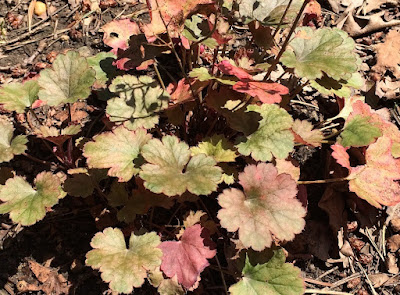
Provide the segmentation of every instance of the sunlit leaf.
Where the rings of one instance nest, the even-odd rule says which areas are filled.
[[[40,99],[46,101],[49,105],[54,106],[64,103],[73,103],[79,100],[84,100],[90,95],[91,87],[95,81],[95,72],[89,65],[86,58],[80,56],[79,53],[72,51],[68,51],[65,55],[59,54],[53,63],[53,69],[46,69],[41,72],[38,81],[40,88],[39,95]]]
[[[217,162],[234,162],[237,156],[233,149],[233,145],[227,141],[225,137],[220,135],[214,135],[213,137],[207,138],[203,141],[198,144],[198,146],[191,148],[192,155],[197,155],[202,153],[208,156],[212,156]]]
[[[358,89],[362,87],[364,83],[364,80],[360,74],[356,72],[352,74],[351,78],[347,80],[341,80],[337,81],[324,75],[321,79],[311,80],[310,85],[321,93],[327,95],[335,95],[339,97],[345,98],[349,98],[352,92],[352,88],[354,89]]]
[[[138,157],[142,147],[146,143],[151,139],[151,135],[141,128],[136,131],[128,131],[125,127],[121,126],[110,132],[102,133],[93,137],[94,141],[86,143],[83,149],[83,153],[86,158],[89,168],[109,168],[108,175],[119,178],[119,181],[125,182],[130,180],[132,176],[138,173],[139,169],[135,167],[135,163],[134,162]]]
[[[145,181],[144,184],[146,188],[155,193],[163,193],[168,196],[181,195],[187,190],[192,193],[198,195],[207,195],[216,190],[219,181],[221,177],[221,168],[216,166],[216,161],[211,157],[204,154],[199,154],[192,157],[189,147],[185,142],[180,142],[178,138],[174,136],[164,136],[162,140],[156,139],[152,139],[142,148],[142,155],[148,163],[143,165],[139,176]]]
[[[286,258],[283,250],[279,249],[280,250],[274,250],[274,255],[267,263],[252,265],[248,256],[247,255],[244,267],[242,271],[242,277],[240,281],[229,288],[230,294],[235,295],[300,295],[304,293],[304,283],[302,279],[298,268],[289,263],[285,263]]]
[[[314,127],[311,123],[305,120],[302,120],[296,119],[293,124],[292,126],[292,130],[295,136],[295,141],[304,144],[309,145],[314,147],[318,147],[321,146],[321,141],[323,140],[324,136],[321,130],[317,129],[313,129]]]
[[[296,75],[312,80],[322,78],[324,73],[329,77],[335,80],[345,79],[350,79],[352,74],[356,72],[358,68],[359,59],[355,51],[355,41],[347,35],[344,31],[334,28],[325,28],[314,30],[309,27],[302,27],[296,30],[296,35],[289,44],[289,48],[283,54],[281,60],[284,65],[290,68],[294,68]]]
[[[39,86],[37,80],[30,80],[23,83],[18,83],[16,82],[7,84],[2,88],[0,88],[0,102],[6,110],[11,111],[15,111],[18,113],[24,113],[25,109],[32,106],[33,102],[38,99]]]
[[[109,283],[111,289],[116,292],[127,294],[131,293],[133,289],[142,286],[147,276],[147,271],[155,270],[161,263],[162,251],[156,247],[160,245],[160,237],[154,232],[146,233],[138,237],[132,233],[129,240],[129,248],[127,248],[123,233],[118,228],[106,228],[103,232],[99,232],[92,238],[91,245],[94,249],[88,252],[86,256],[86,264],[94,269],[98,269],[101,273],[103,281]]]
[[[129,75],[124,75],[114,79],[108,89],[117,96],[107,101],[107,106],[106,111],[112,122],[123,123],[128,129],[133,130],[143,127],[147,129],[152,128],[158,123],[159,119],[158,113],[168,106],[169,94],[161,88],[155,80],[148,76],[142,76],[138,77]]]
[[[217,251],[209,247],[213,245],[206,231],[198,223],[186,229],[179,241],[163,241],[159,247],[163,252],[161,268],[165,275],[171,278],[176,275],[179,283],[188,288],[192,287],[196,282],[199,275],[209,264],[208,260],[214,257]]]
[[[262,116],[262,120],[258,123],[260,124],[257,130],[246,138],[243,138],[241,143],[237,145],[239,152],[244,155],[247,156],[251,155],[252,158],[258,161],[271,161],[273,156],[282,159],[286,158],[292,150],[294,146],[294,137],[290,129],[292,127],[293,119],[285,110],[276,105],[268,104],[264,104],[260,106],[253,105],[247,106],[247,111],[257,112]]]
[[[25,135],[21,135],[13,136],[14,130],[13,124],[4,117],[0,116],[0,163],[9,161],[13,159],[14,155],[18,155],[24,153],[27,148],[26,144],[28,140]]]
[[[98,88],[106,86],[106,82],[117,74],[117,69],[113,65],[114,60],[116,59],[116,55],[110,52],[100,52],[94,56],[87,58],[88,64],[95,70],[96,74],[96,80],[94,86]]]
[[[60,180],[57,176],[49,172],[41,172],[36,177],[34,183],[36,187],[32,187],[25,179],[20,176],[16,176],[7,180],[5,185],[0,185],[0,200],[5,203],[0,204],[0,214],[10,213],[10,217],[15,223],[19,223],[22,225],[32,225],[44,218],[47,209],[58,203],[58,200],[64,197],[67,194],[62,190]]]
[[[367,146],[375,141],[379,137],[382,135],[378,124],[373,122],[370,117],[365,117],[361,115],[356,115],[346,122],[344,128],[339,137],[338,142],[345,147],[356,147]]]
[[[239,183],[243,186],[244,192],[236,188],[226,189],[219,195],[218,202],[222,208],[218,213],[218,217],[221,222],[221,226],[232,232],[239,231],[239,239],[246,248],[252,247],[255,251],[260,251],[267,247],[270,247],[274,239],[285,241],[289,241],[293,239],[296,234],[301,232],[306,224],[304,219],[306,212],[299,200],[296,199],[297,189],[296,183],[289,174],[279,174],[276,168],[271,164],[262,163],[257,165],[250,165],[245,168],[244,172],[239,174]]]
[[[268,1],[248,0],[237,0],[239,7],[239,12],[240,16],[246,20],[247,22],[255,20],[261,21],[260,22],[265,25],[278,25],[290,1],[288,0],[272,0]],[[299,11],[303,1],[301,0],[293,0],[289,8],[284,19],[284,24],[292,22],[296,16]]]

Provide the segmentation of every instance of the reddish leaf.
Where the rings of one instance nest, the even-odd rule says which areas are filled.
[[[281,95],[285,95],[289,93],[288,88],[278,83],[272,83],[252,81],[238,81],[233,87],[234,90],[238,92],[245,93],[258,98],[261,102],[270,104],[277,103],[281,103]]]
[[[350,170],[351,169],[350,164],[349,156],[346,150],[348,149],[339,144],[334,144],[336,145],[332,145],[331,147],[334,152],[332,153],[332,157],[342,166],[349,169]]]
[[[369,203],[377,208],[381,208],[381,205],[392,206],[400,202],[400,184],[396,181],[400,180],[400,159],[395,159],[392,155],[392,149],[393,141],[388,137],[384,135],[378,139],[375,143],[371,144],[366,151],[365,156],[366,164],[353,167],[350,166],[349,157],[344,147],[338,144],[331,147],[334,151],[333,156],[339,164],[349,169],[350,173],[348,177],[349,181],[349,190],[357,194],[357,196],[365,200]]]
[[[253,77],[243,69],[233,65],[227,60],[224,60],[218,64],[218,68],[223,74],[230,75],[234,76],[241,80],[253,80]]]
[[[186,79],[184,78],[180,80],[179,80],[177,84],[173,83],[169,84],[166,90],[170,95],[171,100],[175,105],[178,104],[185,102],[189,100],[194,100],[194,99],[193,92],[195,96],[197,94],[204,88],[204,87],[208,85],[209,81],[203,81],[203,82],[196,80],[191,79],[190,82]]]
[[[186,229],[181,238],[180,241],[170,241],[162,242],[159,247],[163,253],[161,268],[165,275],[171,278],[176,275],[179,283],[181,283],[184,287],[189,288],[195,284],[199,275],[209,264],[207,259],[214,258],[216,251],[209,248],[214,248],[214,244],[209,237],[208,231],[202,228],[200,224],[196,224]]]
[[[118,53],[118,49],[125,50],[128,48],[128,41],[131,36],[135,34],[141,34],[139,27],[136,22],[134,22],[128,19],[123,19],[121,20],[115,20],[108,23],[102,27],[104,33],[103,42],[107,45],[113,48],[111,51],[112,53],[117,54]]]

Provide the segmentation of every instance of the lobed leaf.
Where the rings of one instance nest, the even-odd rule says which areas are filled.
[[[353,39],[348,36],[344,31],[334,28],[325,28],[314,30],[309,27],[301,27],[296,30],[297,33],[290,43],[290,47],[283,54],[281,60],[284,65],[290,68],[294,68],[296,75],[312,80],[318,79],[322,78],[324,73],[329,77],[335,80],[350,79],[353,73],[357,72],[359,60],[357,55],[354,51],[355,47],[355,43]]]
[[[137,288],[143,285],[144,281],[147,276],[147,271],[155,270],[161,263],[162,251],[156,247],[160,245],[160,237],[154,232],[146,233],[140,236],[138,236],[132,233],[129,240],[129,248],[126,247],[126,243],[122,231],[117,228],[108,227],[102,232],[97,233],[92,239],[90,247],[95,248],[86,254],[86,264],[94,269],[99,269],[103,281],[110,283],[111,290],[121,293],[128,294],[132,292],[134,287]]]
[[[25,180],[19,176],[15,176],[6,181],[5,185],[0,185],[0,200],[5,203],[0,204],[0,214],[10,213],[10,218],[15,222],[25,226],[34,224],[38,221],[44,218],[47,209],[58,203],[58,200],[65,197],[66,193],[62,190],[60,180],[58,177],[50,172],[41,172],[36,177],[34,181],[35,185],[35,189]]]
[[[241,155],[250,156],[257,161],[271,161],[273,156],[280,159],[285,159],[293,149],[294,145],[294,137],[290,129],[292,127],[293,121],[292,117],[283,109],[276,105],[264,104],[260,106],[253,105],[247,106],[247,112],[255,112],[260,114],[262,118],[260,122],[257,130],[246,138],[243,138],[241,143],[237,144],[238,150]]]
[[[152,139],[142,148],[142,155],[148,163],[141,166],[140,177],[145,181],[144,186],[151,191],[155,193],[163,193],[168,196],[181,195],[187,190],[192,193],[198,195],[207,195],[216,190],[222,174],[220,167],[216,166],[216,161],[211,157],[204,154],[199,154],[192,157],[189,147],[186,143],[182,142],[175,136],[164,136],[161,141],[158,139]]]
[[[208,259],[213,258],[216,254],[216,250],[212,249],[214,246],[210,239],[209,234],[202,228],[200,224],[195,224],[185,230],[179,241],[166,241],[161,243],[159,247],[163,252],[161,268],[165,275],[171,278],[176,275],[179,283],[189,290],[196,282],[199,275],[209,264]]]
[[[7,111],[15,111],[18,113],[24,113],[25,109],[31,107],[33,103],[37,100],[39,91],[39,86],[37,80],[29,80],[23,83],[10,83],[6,85],[0,89],[0,102]]]
[[[325,74],[322,78],[310,81],[310,85],[321,93],[327,95],[335,95],[339,97],[346,98],[350,98],[352,93],[352,89],[359,89],[364,85],[364,80],[358,72],[352,74],[351,78],[344,80],[342,79],[338,81],[329,77],[328,78]]]
[[[79,53],[72,51],[68,51],[65,55],[59,54],[53,63],[53,69],[46,69],[41,72],[38,82],[40,87],[39,94],[40,99],[47,102],[48,105],[52,106],[56,106],[63,103],[73,103],[77,101],[86,99],[91,94],[91,87],[95,81],[95,72],[89,65],[86,58],[80,56]]]
[[[0,116],[0,163],[9,161],[13,159],[14,155],[18,155],[24,153],[27,148],[26,144],[28,141],[25,135],[20,135],[13,137],[14,128],[12,123],[8,121],[5,117]]]
[[[324,136],[321,130],[317,129],[313,130],[314,126],[309,122],[305,120],[302,120],[296,119],[293,124],[292,126],[292,130],[294,134],[295,138],[294,140],[297,142],[315,147],[320,147],[321,145],[321,141],[323,140]]]
[[[146,130],[142,129],[139,129],[135,131],[128,131],[124,126],[119,126],[111,132],[107,132],[97,135],[93,139],[94,141],[86,143],[83,149],[83,154],[87,159],[88,168],[109,168],[108,175],[114,177],[118,177],[119,181],[126,182],[130,180],[133,176],[139,172],[139,169],[135,167],[134,161],[137,159],[143,146],[151,139],[151,134],[147,134]]]
[[[363,165],[352,168],[349,177],[349,190],[356,193],[358,197],[364,199],[372,205],[381,209],[381,205],[392,206],[400,202],[400,184],[396,181],[400,180],[400,159],[394,159],[391,152],[392,144],[392,140],[386,136],[382,136],[374,143],[369,146],[366,152],[366,165]]]
[[[236,152],[232,150],[233,146],[231,143],[229,143],[225,137],[221,135],[214,135],[213,137],[207,138],[203,141],[199,143],[197,147],[191,147],[191,152],[192,156],[200,154],[204,154],[210,156],[214,158],[216,162],[235,162],[236,156],[237,158]]]
[[[133,130],[140,128],[152,128],[158,123],[159,119],[158,112],[168,107],[169,94],[161,88],[153,78],[146,76],[142,76],[138,77],[129,75],[123,75],[114,79],[109,87],[110,92],[118,96],[107,101],[107,106],[106,111],[112,122],[123,123],[126,128]]]
[[[248,22],[255,20],[259,21],[265,25],[278,25],[290,1],[288,0],[272,0],[268,1],[248,0],[240,0],[242,1],[237,1],[239,6],[239,15],[243,18]],[[303,2],[302,0],[293,0],[290,6],[282,23],[285,24],[292,22],[298,13]]]
[[[272,257],[268,262],[262,264],[252,265],[248,256],[246,256],[245,264],[242,271],[243,276],[239,282],[231,286],[229,289],[230,294],[235,295],[246,295],[250,294],[267,295],[300,295],[304,293],[304,283],[302,279],[298,268],[289,263],[285,263],[286,258],[283,249],[275,250]]]
[[[365,117],[361,115],[351,116],[351,119],[347,121],[342,132],[341,133],[339,138],[338,143],[345,147],[356,147],[367,146],[375,141],[379,137],[383,134],[381,131],[378,124],[373,122],[370,117]]]
[[[86,58],[88,63],[95,71],[95,76],[96,80],[94,86],[97,88],[105,87],[108,80],[113,77],[117,75],[117,69],[113,65],[114,60],[116,59],[116,55],[110,52],[100,52],[94,56]]]
[[[236,188],[226,189],[219,195],[218,202],[222,208],[218,213],[218,217],[221,222],[221,226],[232,232],[239,230],[239,239],[246,248],[252,247],[255,251],[260,251],[267,247],[271,247],[274,238],[284,241],[292,240],[296,234],[301,232],[305,225],[304,219],[306,212],[301,203],[296,199],[297,189],[296,183],[291,176],[285,173],[279,175],[276,168],[271,164],[262,163],[257,165],[250,165],[245,168],[244,172],[239,174],[239,183],[243,186],[244,192]]]

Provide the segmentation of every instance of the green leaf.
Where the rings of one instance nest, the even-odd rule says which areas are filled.
[[[340,30],[335,28],[325,28],[314,30],[309,27],[302,27],[296,30],[296,35],[289,44],[290,46],[283,54],[281,60],[284,65],[290,68],[294,68],[297,76],[314,80],[323,77],[323,73],[335,80],[346,80],[351,78],[353,73],[357,72],[359,60],[358,55],[354,52],[355,48],[355,43],[353,39],[348,36],[346,32]]]
[[[310,85],[321,93],[327,95],[335,95],[339,97],[345,98],[349,98],[352,93],[352,88],[357,89],[361,88],[364,82],[362,76],[358,73],[353,73],[350,79],[346,80],[340,80],[338,81],[334,79],[330,78],[325,75],[320,79],[312,80],[310,81]]]
[[[115,77],[117,73],[117,69],[112,65],[116,57],[113,53],[109,52],[100,52],[94,56],[86,58],[88,63],[96,72],[96,80],[94,86],[98,88],[105,87],[108,80],[111,78]]]
[[[184,142],[180,142],[176,136],[164,136],[161,141],[158,139],[152,139],[142,148],[142,155],[148,163],[143,165],[139,176],[145,181],[144,186],[151,191],[155,193],[163,193],[168,196],[181,195],[187,190],[192,193],[198,195],[207,195],[216,190],[222,174],[221,168],[216,166],[216,162],[212,157],[201,154],[191,157],[191,153],[188,145]]]
[[[259,21],[264,25],[278,25],[284,13],[289,2],[289,0],[271,0],[267,1],[251,0],[242,0],[238,1],[239,5],[239,13],[241,17],[245,19],[246,23],[255,20]],[[287,24],[293,21],[299,11],[301,6],[303,2],[302,0],[293,0],[286,14],[283,24]]]
[[[135,167],[134,160],[137,160],[141,149],[145,143],[151,139],[151,135],[147,133],[145,129],[139,129],[136,131],[128,131],[124,126],[119,126],[112,132],[107,132],[97,135],[93,138],[95,142],[90,142],[86,143],[83,149],[83,153],[86,158],[89,168],[109,168],[108,175],[114,177],[118,177],[119,181],[126,182],[130,180],[132,176],[138,173],[139,169]]]
[[[221,83],[222,84],[231,86],[236,84],[237,80],[235,77],[221,78],[216,77],[211,75],[210,74],[207,68],[203,67],[199,68],[196,68],[189,72],[189,77],[193,78],[197,78],[198,80],[202,82],[211,80],[215,80]]]
[[[3,104],[4,108],[8,111],[15,111],[18,113],[24,113],[26,107],[31,107],[34,101],[38,98],[39,86],[37,81],[34,80],[30,80],[23,83],[11,83],[6,85],[0,89],[0,104]]]
[[[160,238],[155,232],[145,233],[144,235],[138,236],[132,233],[129,240],[129,248],[127,249],[125,240],[122,231],[117,228],[112,228],[108,227],[102,232],[97,233],[92,239],[91,245],[94,249],[88,252],[86,256],[86,264],[90,266],[94,269],[99,269],[103,281],[109,283],[111,289],[116,292],[127,294],[131,293],[134,287],[137,288],[143,285],[144,281],[147,276],[147,271],[155,270],[161,263],[162,251],[157,247],[160,243]]]
[[[379,127],[379,125],[373,122],[370,122],[370,117],[359,115],[355,115],[350,121],[346,122],[344,129],[341,134],[338,143],[345,147],[356,147],[367,146],[374,142],[378,137],[382,136],[382,133]]]
[[[5,185],[0,186],[0,200],[4,202],[4,203],[0,205],[0,214],[10,213],[10,217],[15,223],[19,223],[22,225],[32,225],[44,218],[47,209],[58,203],[58,200],[64,197],[67,194],[62,190],[60,180],[57,176],[49,172],[42,172],[37,175],[34,182],[36,189],[31,186],[26,180],[19,176],[7,180]]]
[[[224,136],[220,135],[215,135],[211,138],[207,138],[202,142],[200,142],[197,147],[192,147],[191,150],[192,156],[197,155],[202,153],[208,156],[212,157],[218,162],[235,162],[236,156],[237,158],[236,152],[232,150],[233,146]]]
[[[46,69],[42,71],[38,80],[39,85],[41,88],[39,92],[39,97],[51,106],[56,106],[63,103],[73,103],[79,100],[84,100],[90,95],[91,87],[95,81],[95,72],[89,65],[86,58],[80,56],[79,53],[72,51],[68,51],[65,55],[59,54],[55,60],[52,69]]]
[[[147,129],[152,128],[159,122],[159,114],[157,113],[168,107],[169,94],[161,88],[155,80],[148,76],[143,76],[137,77],[129,75],[124,75],[114,79],[108,89],[114,94],[118,96],[108,100],[106,111],[112,122],[123,123],[128,129],[133,130],[142,127]]]
[[[263,117],[257,130],[246,138],[242,138],[242,142],[237,145],[239,153],[246,156],[252,155],[250,156],[257,161],[271,161],[273,156],[279,159],[283,159],[287,157],[289,153],[293,150],[294,144],[294,137],[290,129],[293,123],[292,117],[283,109],[276,105],[270,104],[264,104],[260,106],[253,105],[247,106],[247,111],[257,112]]]
[[[248,256],[246,254],[246,259],[244,267],[242,271],[243,276],[240,281],[229,288],[229,292],[233,295],[300,295],[304,293],[304,284],[300,274],[300,269],[289,263],[285,263],[285,256],[283,250],[273,250],[274,254],[273,257],[267,262],[263,264],[252,265]]]
[[[13,124],[4,117],[0,117],[0,163],[9,161],[13,159],[14,155],[18,155],[24,153],[27,148],[26,144],[28,141],[25,135],[19,135],[13,138],[13,134],[14,130]]]
[[[195,41],[203,40],[204,41],[200,42],[211,49],[214,49],[219,44],[215,39],[211,38],[211,31],[208,22],[208,20],[203,18],[198,15],[194,15],[189,19],[185,19],[184,29],[182,35],[191,41]],[[205,36],[210,36],[210,37],[204,40]]]

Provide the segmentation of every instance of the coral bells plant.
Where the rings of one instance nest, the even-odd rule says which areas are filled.
[[[284,246],[304,230],[306,223],[307,193],[298,186],[316,183],[339,182],[347,190],[377,208],[400,203],[400,132],[384,112],[374,110],[355,94],[364,81],[358,71],[360,63],[353,39],[339,29],[300,26],[310,1],[264,1],[257,6],[254,0],[216,2],[209,0],[152,0],[148,2],[150,22],[125,19],[112,21],[104,26],[104,44],[111,48],[94,56],[84,56],[74,50],[59,54],[51,66],[29,80],[7,84],[0,89],[0,103],[7,114],[0,117],[0,169],[11,167],[22,157],[28,157],[40,172],[32,179],[17,170],[0,185],[0,214],[7,214],[13,222],[30,227],[58,209],[54,206],[64,198],[92,198],[116,216],[115,222],[95,234],[86,257],[86,264],[99,272],[112,291],[125,294],[150,284],[161,294],[182,294],[208,284],[201,275],[211,264],[220,272],[225,291],[234,294],[273,294],[288,295],[303,294],[305,287],[298,268],[286,261]],[[330,150],[333,159],[343,168],[338,178],[305,179],[302,173],[304,163],[295,162],[294,156],[300,147]],[[337,99],[341,108],[335,115],[320,122],[305,119],[293,110],[290,103],[304,91],[319,93],[321,99]],[[56,120],[52,115],[64,111],[64,118]],[[48,150],[52,157],[43,158],[42,148]],[[239,25],[248,29],[240,36],[237,29]],[[13,116],[26,118],[24,122],[12,120]]]

